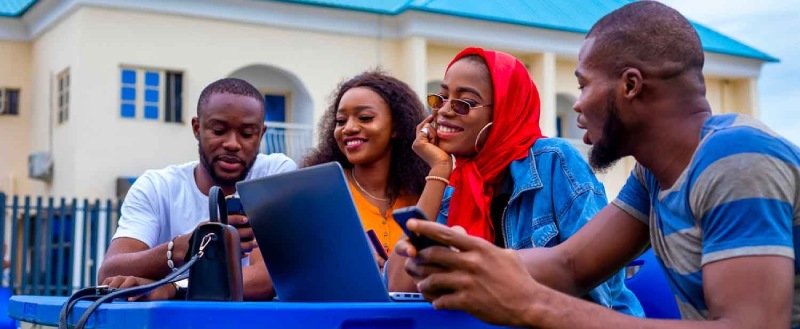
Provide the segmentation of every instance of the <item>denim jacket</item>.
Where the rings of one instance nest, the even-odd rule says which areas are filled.
[[[598,181],[588,165],[576,149],[565,140],[556,138],[539,138],[531,149],[528,157],[512,162],[508,168],[514,184],[513,192],[501,220],[501,227],[496,229],[503,236],[506,247],[517,250],[538,247],[553,247],[573,235],[607,204],[607,200],[603,185]],[[630,315],[644,317],[644,313],[638,300],[624,285],[624,270],[591,291],[589,295],[596,303]],[[446,225],[450,201],[454,188],[446,187],[437,221]]]

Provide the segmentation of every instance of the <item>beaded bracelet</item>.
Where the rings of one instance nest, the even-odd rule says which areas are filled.
[[[426,176],[425,179],[427,181],[431,180],[435,180],[440,181],[446,184],[446,185],[450,185],[449,180],[445,178],[437,176]]]

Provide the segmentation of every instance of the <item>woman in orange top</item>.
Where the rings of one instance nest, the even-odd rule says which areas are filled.
[[[424,178],[429,169],[426,163],[412,151],[411,146],[416,136],[416,126],[428,116],[418,97],[408,85],[379,71],[366,71],[340,84],[335,92],[333,102],[323,115],[319,127],[320,138],[318,147],[305,158],[304,167],[334,161],[339,162],[345,170],[352,195],[365,230],[374,230],[386,251],[390,253],[392,248],[404,233],[393,219],[391,213],[394,209],[415,205],[424,186]],[[385,260],[377,257],[381,269]]]

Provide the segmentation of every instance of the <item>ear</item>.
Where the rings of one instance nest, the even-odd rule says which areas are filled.
[[[199,141],[199,133],[200,125],[198,117],[197,118],[196,116],[192,118],[191,123],[193,132],[195,139]]]
[[[263,139],[263,135],[264,136],[266,132],[268,127],[267,126],[266,122],[264,122],[260,136],[260,140]]]
[[[636,68],[628,68],[623,71],[621,79],[623,86],[623,97],[629,100],[633,99],[637,97],[641,94],[643,87],[643,78],[640,70]]]

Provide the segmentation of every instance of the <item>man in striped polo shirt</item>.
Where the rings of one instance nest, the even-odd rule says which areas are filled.
[[[607,206],[579,232],[555,248],[512,251],[498,249],[489,243],[434,223],[410,221],[409,229],[441,241],[458,250],[436,247],[417,251],[405,240],[395,247],[399,254],[414,257],[406,262],[406,270],[416,279],[419,290],[438,308],[465,310],[488,322],[507,325],[552,328],[800,328],[800,265],[797,255],[800,244],[800,149],[753,119],[737,114],[713,115],[705,94],[702,45],[694,28],[679,12],[654,1],[633,2],[607,15],[593,26],[580,50],[576,72],[582,95],[573,107],[579,114],[578,125],[587,130],[583,142],[594,145],[589,158],[594,168],[605,169],[623,156],[632,155],[638,163],[617,199]],[[632,318],[555,291],[580,296],[626,265],[647,247],[652,246],[669,280],[684,321],[673,321]]]

